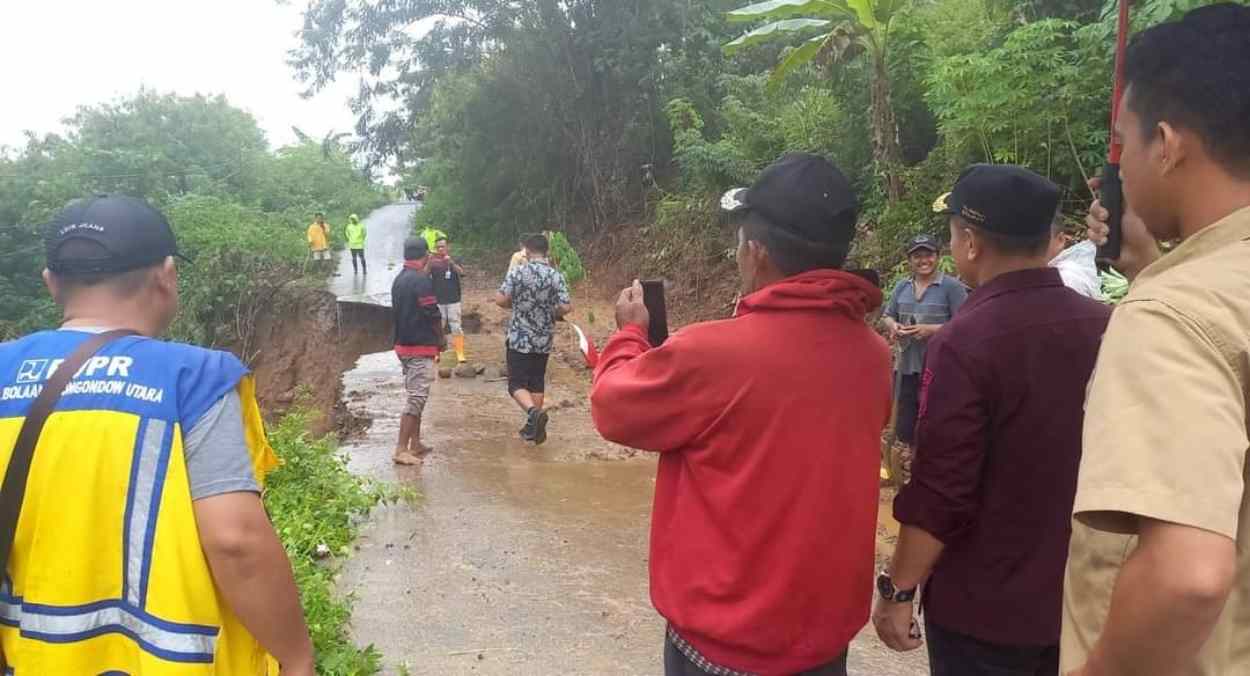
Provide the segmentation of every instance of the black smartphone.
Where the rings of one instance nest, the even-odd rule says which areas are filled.
[[[1109,214],[1108,224],[1109,228],[1108,240],[1103,246],[1099,247],[1097,256],[1100,261],[1112,261],[1120,258],[1122,247],[1122,220],[1125,207],[1119,165],[1109,163],[1104,168],[1100,193],[1100,199],[1102,206],[1108,210]]]
[[[669,335],[667,317],[664,282],[660,280],[641,281],[643,292],[643,301],[650,315],[649,341],[653,347],[658,347],[666,341]]]

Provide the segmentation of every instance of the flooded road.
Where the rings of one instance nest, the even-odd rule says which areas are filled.
[[[412,674],[556,674],[650,674],[662,640],[662,627],[649,605],[646,580],[646,538],[654,471],[650,463],[635,461],[564,462],[557,459],[568,440],[565,420],[554,414],[549,444],[539,451],[515,438],[520,416],[504,397],[501,384],[458,379],[438,381],[426,414],[426,442],[436,449],[420,468],[395,468],[390,461],[403,394],[393,354],[362,357],[360,367],[344,379],[350,407],[376,416],[366,438],[350,449],[353,469],[369,476],[407,482],[421,492],[420,504],[391,506],[378,512],[360,542],[361,551],[344,573],[344,588],[357,596],[353,623],[361,643],[374,643],[388,659],[388,673],[397,673],[396,664],[407,664]],[[368,393],[353,401],[352,391]]]
[[[366,432],[344,444],[353,471],[379,480],[404,482],[422,493],[418,502],[381,508],[372,516],[342,576],[342,589],[356,596],[353,624],[357,642],[375,645],[384,656],[386,674],[612,674],[653,675],[662,673],[663,622],[650,605],[647,580],[647,543],[656,461],[602,441],[592,427],[586,398],[590,375],[577,365],[570,336],[561,336],[551,367],[548,406],[552,408],[549,443],[539,449],[519,441],[522,416],[497,380],[453,378],[437,380],[425,415],[423,441],[436,449],[420,467],[396,468],[390,460],[404,398],[398,363],[392,353],[365,355],[343,379],[345,404],[352,414],[372,420]],[[465,311],[479,313],[483,332],[468,336],[469,360],[487,367],[503,364],[502,312],[487,302],[502,271],[470,271]],[[870,627],[851,647],[850,672],[857,676],[917,676],[928,672],[922,650],[901,657],[881,647]],[[389,207],[369,216],[370,244],[377,230],[402,244],[410,207]],[[575,297],[581,322],[612,315],[606,305]],[[380,277],[388,291],[394,268],[348,291],[376,297]],[[883,524],[878,548],[889,547],[890,528]]]
[[[329,280],[329,291],[342,301],[379,304],[389,306],[391,283],[403,262],[403,243],[411,232],[411,217],[418,206],[414,203],[397,203],[377,209],[364,219],[366,230],[365,254],[369,274],[355,274],[353,270],[350,253],[346,250],[338,252],[336,275]],[[346,224],[331,224],[338,229]]]

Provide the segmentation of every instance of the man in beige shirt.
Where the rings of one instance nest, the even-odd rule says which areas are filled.
[[[1116,265],[1135,280],[1127,298],[1115,311],[1102,346],[1088,396],[1072,538],[1065,581],[1061,651],[1062,673],[1083,676],[1231,676],[1250,673],[1250,501],[1245,491],[1250,358],[1250,8],[1226,4],[1192,11],[1182,21],[1153,28],[1137,36],[1127,55],[1127,90],[1116,126],[1125,148],[1121,168],[1125,198],[1137,217],[1125,218],[1125,255]],[[1091,209],[1091,238],[1104,242],[1106,211],[1097,202]],[[1162,258],[1154,240],[1182,242]]]

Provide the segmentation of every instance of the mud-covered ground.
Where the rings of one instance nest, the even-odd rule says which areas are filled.
[[[404,400],[397,360],[390,352],[365,355],[343,378],[344,409],[353,417],[369,421],[346,445],[353,470],[376,479],[406,482],[421,493],[419,502],[386,507],[375,513],[342,577],[342,589],[355,595],[354,632],[358,642],[375,644],[385,656],[385,673],[440,674],[660,674],[663,624],[651,607],[647,591],[647,541],[654,480],[654,459],[602,441],[592,428],[587,401],[589,376],[576,352],[571,330],[564,329],[551,365],[548,400],[553,409],[549,443],[539,449],[518,440],[522,417],[498,380],[452,378],[436,382],[426,415],[424,441],[436,448],[419,468],[397,468],[389,462]],[[503,271],[470,269],[464,309],[481,323],[468,339],[470,361],[491,368],[503,364],[502,312],[488,301]],[[910,676],[928,673],[923,652],[899,656],[883,648],[868,628],[851,648],[851,673],[860,676]],[[610,293],[591,298],[576,296],[574,320],[602,340],[611,318]],[[370,232],[406,228],[406,214],[393,206],[370,217]],[[884,494],[878,558],[891,550],[896,526],[887,517],[889,496]],[[372,279],[353,291],[372,295]],[[377,252],[384,271],[389,250]]]

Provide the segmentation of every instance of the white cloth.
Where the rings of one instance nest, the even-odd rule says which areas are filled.
[[[1097,246],[1087,240],[1066,249],[1048,264],[1058,270],[1065,285],[1069,288],[1087,297],[1102,302],[1104,299],[1101,287],[1101,278],[1096,265]]]

